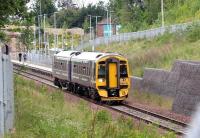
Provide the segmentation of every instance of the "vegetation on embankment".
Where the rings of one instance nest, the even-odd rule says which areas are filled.
[[[160,68],[170,70],[172,65],[173,64],[175,60],[179,59],[188,60],[199,60],[200,58],[200,47],[199,49],[200,43],[200,25],[196,24],[194,24],[189,27],[188,27],[186,31],[182,32],[178,32],[174,34],[168,33],[166,33],[162,36],[157,37],[153,39],[146,39],[142,40],[130,41],[123,43],[114,43],[109,45],[99,46],[95,49],[98,51],[107,52],[116,52],[121,54],[128,58],[130,66],[130,69],[131,75],[140,76],[142,76],[145,67],[152,68]]]
[[[120,25],[122,25],[121,31],[126,32],[131,32],[141,30],[143,30],[156,27],[160,27],[162,23],[161,10],[161,0],[136,0],[132,1],[122,0],[110,0],[110,3],[111,11],[115,11],[111,15],[117,20]],[[165,25],[168,25],[187,22],[198,21],[200,16],[200,1],[198,0],[164,0],[164,17]]]
[[[18,76],[15,76],[15,129],[12,134],[8,134],[6,137],[14,137],[18,138],[29,137],[68,137],[72,138],[79,137],[118,137],[153,138],[160,138],[158,137],[167,138],[172,138],[176,136],[171,133],[165,134],[161,134],[158,132],[156,127],[142,123],[133,123],[132,119],[128,119],[122,116],[114,119],[112,117],[107,111],[103,110],[94,110],[89,107],[87,103],[83,101],[71,103],[68,101],[64,100],[64,95],[61,91],[55,90],[51,90],[43,85],[36,84],[34,81],[26,80]]]
[[[148,105],[149,107],[153,107],[161,109],[170,111],[171,110],[172,110],[173,103],[174,99],[170,97],[166,97],[156,94],[148,92],[137,90],[130,90],[128,99],[126,100],[131,103],[135,102],[133,103],[138,103],[144,105]]]

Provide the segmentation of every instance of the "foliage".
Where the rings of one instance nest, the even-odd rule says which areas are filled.
[[[87,17],[84,21],[83,26],[84,31],[85,29],[85,32],[89,32],[89,23]]]
[[[23,1],[25,0],[9,0],[3,1],[5,0],[0,0],[0,28],[4,26],[5,24],[9,23],[9,22],[12,17],[18,18],[16,19],[20,19],[20,17],[23,17],[26,12],[27,8],[26,10],[26,3],[30,0]],[[0,32],[0,40],[6,41],[6,37],[5,37],[4,33]]]
[[[56,7],[55,6],[54,0],[35,0],[35,4],[33,8],[34,10],[35,15],[37,16],[43,14],[41,15],[46,14],[47,14],[48,18],[49,17],[56,11],[57,11]],[[41,12],[40,14],[40,10],[41,8]]]
[[[189,60],[199,60],[200,57],[199,52],[200,52],[199,45],[200,38],[199,35],[199,27],[194,26],[192,27],[186,31],[184,32],[178,32],[174,34],[168,33],[168,32],[163,35],[150,40],[149,39],[130,41],[122,43],[114,43],[108,46],[106,45],[97,47],[96,49],[97,51],[110,52],[115,52],[120,53],[129,59],[130,69],[131,75],[140,76],[142,76],[145,67],[152,68],[161,68],[165,69],[170,70],[172,65],[174,61],[178,59]],[[192,28],[192,31],[188,31],[189,30],[191,30]]]
[[[175,135],[170,133],[165,134],[161,134],[157,131],[157,127],[152,126],[144,124],[143,122],[133,123],[133,120],[122,116],[120,117],[114,117],[118,119],[113,119],[111,115],[106,110],[91,109],[85,101],[76,102],[72,102],[66,101],[62,92],[48,88],[45,86],[37,84],[33,81],[28,80],[22,78],[18,76],[15,76],[15,112],[15,127],[16,129],[14,133],[5,135],[7,138],[12,137],[33,137],[31,138],[44,137],[54,138],[57,137],[67,137],[74,138],[78,137],[82,138],[89,137],[116,137],[121,138],[119,137],[152,138],[175,138]]]
[[[7,38],[6,34],[2,31],[0,31],[0,42],[3,41],[3,42],[7,41],[8,38]]]
[[[0,0],[0,4],[1,2],[0,7],[0,26],[1,28],[4,24],[9,22],[9,18],[7,17],[12,16],[18,16],[20,17],[24,15],[25,12],[26,14],[26,4],[29,0],[5,0],[7,1],[3,0]]]
[[[97,5],[91,5],[91,4],[86,7],[78,8],[73,8],[63,9],[56,14],[57,18],[57,26],[58,28],[62,28],[65,24],[69,27],[67,28],[77,27],[81,27],[81,28],[85,26],[85,21],[87,20],[89,21],[88,15],[98,16],[105,17],[106,13],[104,3],[100,1]],[[52,14],[49,19],[49,22],[52,26],[54,23],[54,17]],[[92,26],[94,26],[96,25],[95,20],[95,18],[92,18]]]
[[[118,23],[122,25],[122,31],[128,32],[142,30],[149,28],[162,26],[161,25],[161,0],[110,0],[110,7],[113,12],[114,16],[114,17],[118,22]],[[199,20],[200,14],[200,1],[198,0],[164,0],[164,15],[165,23],[166,25],[178,23],[188,22],[192,21]]]
[[[200,24],[198,23],[196,23],[192,25],[187,28],[187,38],[190,42],[194,42],[200,39]]]
[[[22,33],[20,37],[20,40],[25,46],[23,50],[24,51],[30,50],[31,48],[31,44],[33,41],[33,31],[30,27],[26,27],[26,29],[24,29],[20,32]]]
[[[164,97],[157,94],[153,94],[152,92],[146,92],[138,90],[132,90],[130,93],[130,95],[129,100],[146,105],[154,107],[157,107],[161,109],[165,109],[170,110],[172,109],[173,99],[174,98]]]

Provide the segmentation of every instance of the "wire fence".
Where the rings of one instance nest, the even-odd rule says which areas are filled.
[[[146,39],[151,39],[158,36],[162,35],[166,32],[169,31],[167,32],[173,33],[178,31],[185,30],[188,26],[192,24],[192,22],[188,22],[190,23],[185,23],[181,24],[171,25],[169,26],[156,28],[142,31],[126,33],[122,33],[118,35],[113,35],[109,37],[100,37],[90,41],[82,43],[78,46],[77,45],[76,50],[83,50],[85,48],[93,46],[96,47],[100,45],[107,45],[111,43],[118,42],[123,42],[131,40],[143,39],[148,38]]]
[[[12,64],[10,55],[8,55],[8,47],[3,46],[3,44],[0,44],[0,137],[3,137],[5,132],[6,133],[13,129],[14,115],[14,97],[13,80],[13,66]]]
[[[22,52],[16,52],[11,54],[12,60],[16,60],[22,62],[22,63],[24,62],[28,63],[42,66],[51,68],[52,66],[52,55],[46,55],[45,53],[41,54],[43,53],[38,53],[31,51],[33,52],[26,52],[28,53]],[[21,56],[21,60],[19,56],[20,53],[22,54]]]

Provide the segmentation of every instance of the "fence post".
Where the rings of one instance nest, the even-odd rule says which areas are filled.
[[[5,132],[9,132],[10,129],[11,131],[13,127],[14,113],[14,102],[13,77],[13,68],[10,55],[9,54],[9,50],[8,46],[5,45],[4,47],[0,47],[1,51],[0,49],[0,137],[4,137],[3,136]]]
[[[0,137],[3,137],[4,133],[4,112],[3,97],[3,73],[2,58],[3,58],[2,55],[1,50],[1,46],[0,48]]]

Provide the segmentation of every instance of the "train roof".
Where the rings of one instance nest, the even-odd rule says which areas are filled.
[[[71,51],[62,51],[57,54],[54,55],[61,58],[68,58],[72,57],[72,61],[74,58],[74,60],[78,59],[79,60],[86,60],[95,61],[106,56],[113,56],[111,55],[115,56],[118,55],[116,56],[121,56],[121,55],[114,53],[110,53],[94,52],[87,52]]]
[[[119,54],[113,53],[108,53],[94,52],[81,52],[81,53],[73,57],[72,59],[88,60],[90,60],[95,61],[103,57],[110,55],[117,55],[121,56]]]
[[[54,56],[66,58],[70,58],[71,56],[77,52],[79,51],[62,51],[58,53],[54,55]]]

